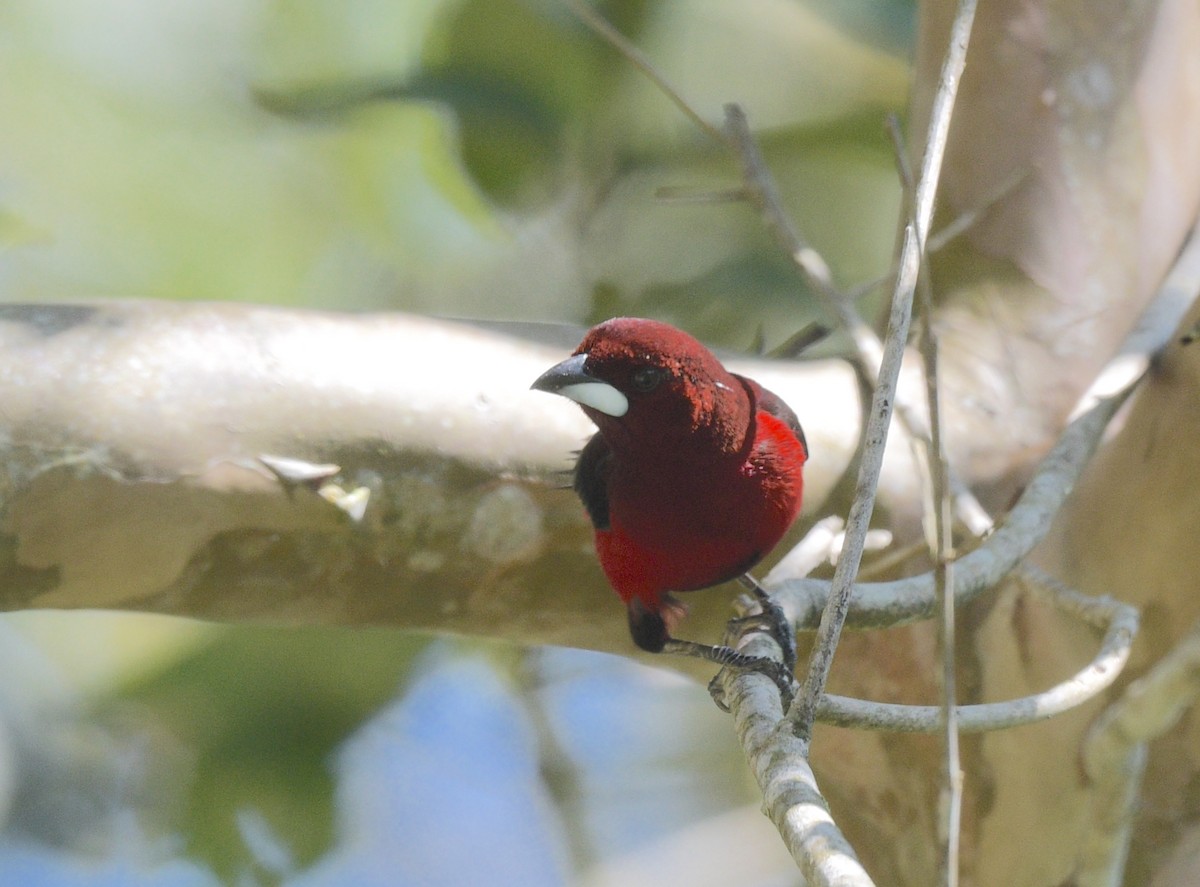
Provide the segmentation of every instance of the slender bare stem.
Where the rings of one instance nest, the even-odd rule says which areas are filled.
[[[957,712],[956,647],[956,625],[951,507],[947,464],[942,437],[940,381],[938,359],[938,345],[932,319],[932,288],[927,274],[920,277],[921,313],[921,346],[931,433],[928,461],[930,479],[935,596],[938,603],[939,642],[942,662],[941,702],[944,742],[942,800],[939,825],[939,838],[942,844],[942,882],[948,887],[957,887],[963,779],[960,756]]]
[[[703,132],[719,143],[728,144],[723,132],[703,117],[682,95],[653,64],[647,56],[583,0],[562,0],[566,5],[580,20],[603,40],[609,43],[637,69],[650,79],[665,96]]]
[[[804,740],[811,736],[812,726],[846,616],[872,513],[889,429],[899,372],[906,344],[914,292],[932,216],[953,106],[965,61],[975,9],[975,0],[962,0],[952,26],[950,42],[935,98],[919,179],[914,194],[914,216],[905,229],[880,373],[868,418],[856,491],[847,524],[846,545],[836,568],[832,587],[800,696],[789,715],[793,731]]]
[[[959,731],[968,733],[992,731],[1044,720],[1092,699],[1116,679],[1128,659],[1138,624],[1136,608],[1110,598],[1085,596],[1064,586],[1033,567],[1022,566],[1022,575],[1027,579],[1026,592],[1079,620],[1103,630],[1104,635],[1096,656],[1073,677],[1040,693],[1001,702],[956,706]],[[943,706],[896,705],[825,695],[818,713],[821,721],[841,726],[900,732],[937,732],[944,729]]]

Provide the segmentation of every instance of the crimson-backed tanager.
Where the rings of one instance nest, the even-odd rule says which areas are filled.
[[[533,383],[533,389],[555,393],[577,402],[599,429],[579,453],[573,482],[595,529],[595,551],[610,583],[627,606],[631,636],[640,649],[697,655],[721,664],[767,672],[790,694],[794,638],[776,607],[774,628],[787,657],[792,656],[786,676],[768,659],[672,638],[672,632],[686,611],[671,593],[701,589],[743,576],[779,542],[801,509],[803,468],[808,446],[795,413],[777,396],[751,379],[729,372],[707,348],[683,331],[652,319],[618,318],[599,324],[588,332],[572,356],[548,370]],[[747,585],[770,607],[769,598],[747,577]]]

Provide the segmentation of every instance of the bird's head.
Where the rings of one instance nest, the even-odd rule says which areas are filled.
[[[677,328],[661,322],[636,318],[616,318],[591,328],[572,356],[546,371],[531,385],[534,389],[559,394],[579,403],[612,446],[640,442],[669,441],[699,434],[711,438],[721,451],[730,452],[741,448],[750,420],[750,400],[743,386],[702,343]]]

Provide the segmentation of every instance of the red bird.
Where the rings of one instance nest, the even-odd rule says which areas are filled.
[[[752,380],[729,372],[698,340],[664,322],[619,317],[592,328],[571,357],[542,374],[531,387],[575,400],[599,428],[579,455],[573,482],[595,529],[595,548],[608,580],[627,606],[631,636],[640,649],[694,654],[721,664],[767,672],[790,694],[791,666],[785,678],[771,660],[672,638],[671,632],[686,610],[670,593],[706,588],[742,576],[777,544],[799,513],[807,445],[797,417],[781,399]],[[769,616],[788,637],[777,639],[794,660],[794,638],[777,607]],[[765,612],[773,606],[754,582]]]

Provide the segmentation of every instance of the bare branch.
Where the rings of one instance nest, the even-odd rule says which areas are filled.
[[[580,20],[603,40],[610,44],[638,70],[651,80],[668,99],[704,133],[719,143],[725,144],[727,140],[721,130],[710,123],[696,110],[639,49],[583,0],[562,0]]]
[[[828,887],[867,887],[873,883],[834,821],[807,759],[808,742],[798,738],[786,728],[778,690],[770,680],[755,674],[730,675],[725,680],[726,699],[733,714],[738,738],[764,797],[764,810],[775,825],[809,885]],[[753,635],[738,651],[753,655],[778,655],[778,647],[761,635]]]
[[[1024,567],[1029,580],[1027,591],[1075,617],[1105,631],[1098,653],[1087,666],[1071,678],[1041,693],[1003,702],[958,706],[956,710],[960,730],[964,732],[984,732],[1032,723],[1052,717],[1092,699],[1116,679],[1128,659],[1138,623],[1137,610],[1112,598],[1092,598],[1068,589],[1031,567]],[[820,721],[837,725],[900,732],[935,732],[943,729],[943,713],[940,706],[917,706],[886,704],[826,695],[819,712]]]
[[[959,880],[959,859],[963,782],[959,745],[956,663],[956,617],[951,510],[950,472],[945,453],[942,430],[942,412],[937,338],[933,320],[932,288],[927,266],[918,281],[921,304],[921,328],[920,343],[931,432],[927,457],[930,482],[931,546],[934,568],[935,597],[938,604],[939,645],[942,663],[941,700],[941,717],[944,742],[942,800],[940,805],[939,830],[942,864],[942,883],[949,887],[956,887]]]
[[[130,301],[0,306],[0,484],[5,492],[0,542],[0,609],[52,608],[133,609],[221,620],[354,625],[368,624],[479,635],[522,643],[555,643],[633,655],[624,616],[590,553],[586,515],[568,489],[571,455],[594,430],[580,410],[527,390],[532,380],[578,341],[581,330],[506,325],[489,328],[396,313],[346,314],[221,303]],[[805,487],[811,502],[821,501],[852,458],[858,435],[856,387],[851,370],[837,360],[794,363],[731,360],[730,368],[757,378],[813,416],[814,469]],[[728,587],[691,595],[689,625],[700,636],[718,637],[728,617]],[[908,476],[895,473],[887,479],[891,501],[900,501]]]
[[[951,114],[965,60],[975,8],[974,0],[961,0],[952,28],[950,43],[941,74],[914,199],[914,218],[906,226],[882,361],[865,432],[855,496],[847,522],[847,547],[839,561],[800,698],[788,716],[798,736],[809,737],[840,633],[845,620],[874,505],[901,364],[905,350],[914,292],[931,221]]]
[[[1051,452],[1045,458],[1021,496],[984,545],[956,561],[956,597],[960,606],[1001,581],[1039,542],[1097,446],[1109,421],[1134,389],[1130,387],[1112,397],[1102,400],[1068,426]],[[888,627],[933,617],[936,603],[932,573],[897,580],[857,585],[847,613],[846,626],[857,629]],[[798,628],[813,628],[817,624],[812,614],[826,602],[831,584],[828,580],[790,579],[772,590],[789,614],[796,614]]]

